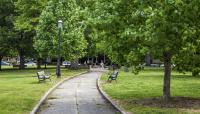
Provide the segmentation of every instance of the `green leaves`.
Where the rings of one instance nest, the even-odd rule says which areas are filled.
[[[62,43],[61,41],[62,47],[62,56],[64,56],[66,60],[76,59],[83,56],[85,52],[84,51],[87,45],[86,41],[84,38],[83,32],[85,28],[83,21],[83,13],[80,9],[80,7],[75,3],[77,2],[73,0],[65,1],[57,1],[51,0],[53,1],[49,1],[47,6],[46,7],[42,12],[41,16],[40,17],[39,24],[37,28],[37,36],[35,40],[35,47],[40,53],[44,53],[44,52],[51,56],[55,56],[57,52],[58,40],[58,35],[57,37],[58,32],[57,21],[61,19],[62,21],[63,19],[64,26],[62,32]]]
[[[9,55],[9,53],[11,49],[10,41],[10,37],[8,36],[11,36],[13,26],[13,22],[14,8],[14,3],[11,1],[5,0],[1,0],[0,3],[0,45],[1,43],[0,48],[0,54],[1,58],[3,56]]]
[[[39,20],[39,17],[47,2],[47,0],[28,0],[30,1],[24,0],[17,0],[17,2],[15,2],[16,12],[17,10],[18,16],[16,18],[15,24],[15,28],[19,30],[31,31],[35,30],[35,28]]]
[[[90,18],[90,23],[94,29],[96,35],[92,36],[98,37],[100,42],[104,41],[103,46],[107,47],[105,50],[111,59],[111,60],[116,61],[121,64],[139,64],[136,59],[139,61],[145,53],[150,52],[156,57],[162,60],[162,56],[165,51],[169,52],[178,59],[182,59],[178,55],[183,49],[188,51],[192,49],[193,50],[198,51],[194,48],[197,48],[199,44],[199,29],[200,24],[199,17],[200,19],[199,6],[200,2],[197,0],[192,1],[182,0],[124,0],[116,0],[112,1],[100,0],[94,3],[95,10],[90,12],[90,17],[92,18],[92,22]]]

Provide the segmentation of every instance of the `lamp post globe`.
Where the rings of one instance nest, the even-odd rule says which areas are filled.
[[[58,28],[61,29],[63,28],[63,21],[62,20],[58,20]]]

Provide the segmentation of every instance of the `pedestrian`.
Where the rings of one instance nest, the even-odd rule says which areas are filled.
[[[100,64],[102,69],[104,69],[104,64],[101,60],[101,64]]]

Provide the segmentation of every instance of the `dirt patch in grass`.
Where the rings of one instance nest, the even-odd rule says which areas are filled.
[[[175,97],[171,98],[168,102],[166,101],[162,98],[156,98],[146,99],[134,101],[131,101],[135,103],[133,104],[137,104],[139,105],[153,107],[168,108],[176,108],[191,109],[198,109],[200,112],[199,108],[200,110],[200,99],[196,98],[184,97]]]

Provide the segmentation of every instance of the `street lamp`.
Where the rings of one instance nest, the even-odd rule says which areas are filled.
[[[62,38],[61,33],[63,26],[63,22],[64,21],[60,20],[58,22],[58,30],[59,28],[58,33],[58,44],[57,57],[58,55],[57,59],[57,63],[56,74],[58,78],[61,77],[61,72],[60,68],[61,60],[60,62],[61,56],[60,54],[61,50],[61,36]]]

